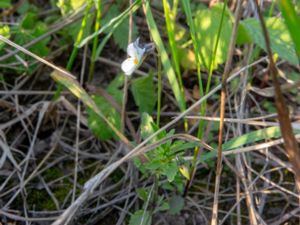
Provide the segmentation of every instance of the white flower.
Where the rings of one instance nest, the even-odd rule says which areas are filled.
[[[139,38],[136,38],[138,39],[134,42],[129,44],[127,48],[127,53],[129,57],[130,58],[125,59],[121,65],[121,68],[125,74],[126,75],[130,76],[139,66],[141,63],[143,59],[143,57],[146,51],[146,48],[143,48],[139,47]]]

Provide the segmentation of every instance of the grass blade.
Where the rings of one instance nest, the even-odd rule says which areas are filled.
[[[157,27],[152,14],[149,1],[145,1],[144,7],[147,23],[149,27],[152,38],[157,47],[159,52],[161,55],[162,64],[174,94],[178,104],[181,111],[183,111],[186,109],[186,105],[184,99],[184,98],[180,90],[177,78],[170,61],[168,55],[164,46]]]
[[[300,40],[299,33],[300,23],[300,19],[295,10],[295,8],[291,1],[292,0],[281,0],[279,1],[280,9],[285,20],[285,23],[288,29],[292,39],[295,45],[295,48],[298,58],[300,57]]]

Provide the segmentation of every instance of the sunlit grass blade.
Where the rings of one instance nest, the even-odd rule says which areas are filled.
[[[295,45],[295,49],[299,60],[300,57],[300,38],[299,34],[300,24],[300,18],[297,14],[295,10],[295,6],[293,5],[291,0],[281,0],[279,1],[280,9],[285,20],[285,24],[286,24],[292,39]]]
[[[168,79],[176,99],[178,104],[181,111],[183,111],[186,109],[186,105],[184,99],[184,97],[181,92],[179,86],[176,76],[176,75],[170,61],[168,55],[164,46],[157,27],[152,14],[149,1],[145,1],[145,14],[152,38],[156,45],[160,54],[161,54],[161,58],[164,70]]]
[[[83,47],[86,43],[95,37],[106,31],[111,27],[115,25],[116,23],[120,24],[119,22],[124,20],[125,18],[129,16],[130,12],[132,13],[136,11],[140,6],[141,2],[141,0],[137,0],[123,12],[119,15],[113,19],[108,23],[101,27],[101,29],[97,31],[90,35],[80,42],[77,46],[79,48]]]
[[[175,19],[176,15],[170,10],[170,8],[169,4],[167,0],[163,0],[164,13],[165,17],[167,32],[170,46],[173,64],[174,64],[177,76],[182,94],[184,93],[183,86],[180,69],[180,65],[178,55],[176,43],[175,38]],[[177,8],[176,1],[174,1],[174,5],[173,8],[175,9]]]
[[[194,21],[192,17],[192,13],[190,5],[190,2],[185,0],[181,0],[183,8],[186,18],[189,28],[190,33],[192,40],[194,50],[195,54],[197,71],[198,78],[199,82],[199,86],[200,96],[203,96],[203,89],[201,76],[200,69],[200,58],[201,58],[204,64],[205,64],[205,60],[204,60],[202,55],[201,55],[199,39],[197,38],[197,34]],[[205,68],[209,68],[206,66],[208,65],[204,65]]]

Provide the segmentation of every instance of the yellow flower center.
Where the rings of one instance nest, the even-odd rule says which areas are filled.
[[[136,57],[134,60],[134,64],[137,65],[138,63],[138,59]]]

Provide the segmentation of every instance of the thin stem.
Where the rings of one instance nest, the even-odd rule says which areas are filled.
[[[126,108],[128,92],[128,83],[129,77],[125,75],[124,83],[123,94],[122,108],[121,115],[121,132],[123,133],[125,129],[125,124],[126,112]],[[133,22],[133,18],[132,13],[130,10],[129,19],[129,28],[128,39],[128,43],[129,45],[132,41],[132,36]],[[133,3],[133,1],[131,0],[129,0],[130,7]]]
[[[89,70],[88,78],[87,82],[90,83],[92,80],[94,72],[95,65],[97,52],[98,40],[98,36],[96,36],[93,40],[92,54],[91,58],[91,62]],[[95,32],[99,30],[100,26],[101,16],[101,10],[102,0],[99,0],[98,3],[98,5],[96,5],[96,17],[94,29]]]
[[[156,123],[159,128],[160,122],[161,105],[162,83],[162,65],[160,56],[159,54],[157,60],[158,68],[157,74],[158,78],[158,81],[157,86],[158,84],[157,90],[158,88],[157,105],[157,114]]]

